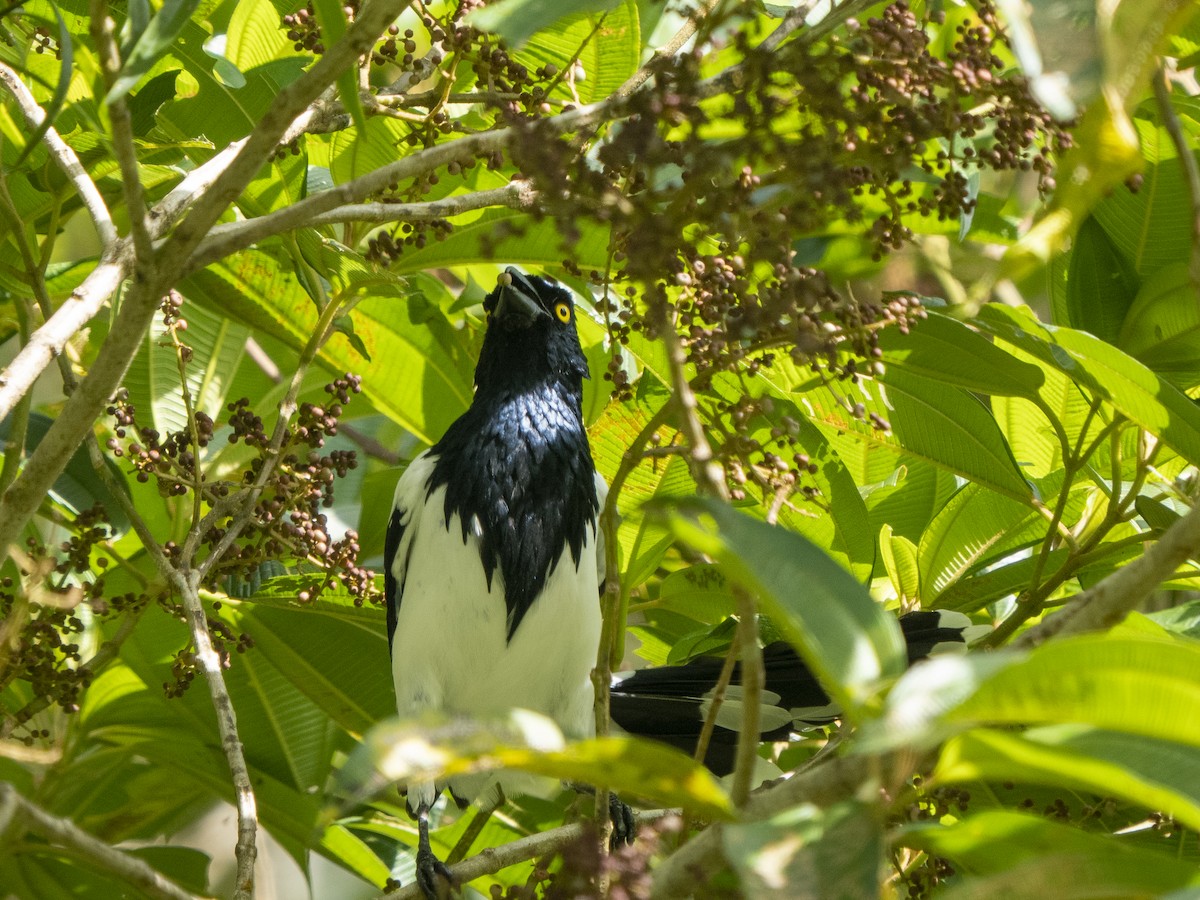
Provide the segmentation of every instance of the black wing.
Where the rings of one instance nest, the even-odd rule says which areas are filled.
[[[691,754],[695,749],[710,700],[724,663],[721,658],[700,657],[684,665],[645,668],[613,685],[610,695],[610,718],[626,732],[663,741]],[[840,714],[812,672],[789,644],[777,641],[764,648],[765,690],[761,741],[783,740],[794,727],[821,725],[832,721]],[[964,614],[946,611],[920,611],[901,616],[899,622],[907,647],[910,664],[941,650],[944,644],[965,651],[969,632],[974,628]],[[737,731],[718,724],[712,732],[705,764],[719,776],[732,771],[737,739]],[[741,682],[740,663],[734,669],[731,685],[734,693]],[[792,720],[793,725],[774,727],[782,713]]]
[[[385,593],[387,608],[387,635],[390,654],[397,622],[403,582],[398,582],[393,571],[393,564],[401,543],[405,527],[402,522],[401,508],[397,507],[393,509],[386,533],[384,558]]]

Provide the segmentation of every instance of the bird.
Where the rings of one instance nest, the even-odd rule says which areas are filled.
[[[583,382],[590,372],[577,333],[574,297],[562,284],[508,267],[483,302],[487,324],[474,378],[475,391],[469,407],[433,446],[412,460],[397,483],[385,540],[385,587],[389,646],[398,714],[408,718],[433,710],[451,715],[486,718],[523,707],[552,718],[569,739],[594,737],[594,691],[591,679],[600,640],[604,549],[598,520],[608,489],[592,461],[582,408]],[[449,868],[432,853],[429,841],[429,810],[445,787],[457,802],[529,792],[519,773],[503,772],[408,784],[407,807],[418,823],[417,879],[426,897],[438,897],[439,877],[452,883]],[[610,803],[617,841],[631,840],[633,821],[628,806]]]
[[[703,655],[681,665],[650,667],[616,675],[610,687],[610,719],[624,732],[666,743],[690,755],[695,752],[725,660],[719,656]],[[774,641],[763,647],[764,687],[760,709],[760,741],[784,741],[794,732],[826,724],[838,719],[840,711],[793,647],[785,641]],[[990,629],[973,624],[965,614],[947,610],[917,610],[898,617],[910,665],[943,652],[965,652],[969,643]],[[742,713],[740,663],[735,665],[702,762],[716,775],[723,776],[733,771]]]

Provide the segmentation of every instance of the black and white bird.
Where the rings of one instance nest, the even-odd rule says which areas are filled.
[[[589,370],[576,332],[574,299],[562,285],[509,268],[485,303],[487,329],[475,375],[475,394],[470,407],[434,446],[413,460],[397,484],[385,545],[387,623],[398,712],[403,718],[431,710],[472,717],[500,716],[519,706],[551,717],[569,739],[594,735],[592,670],[596,661],[601,628],[600,591],[604,555],[597,520],[608,489],[594,468],[582,414],[582,391]],[[419,823],[418,879],[427,896],[436,896],[438,874],[449,878],[448,869],[430,852],[427,814],[443,786],[465,801],[490,788],[487,778],[475,777],[408,785],[408,807]],[[490,776],[506,794],[526,792],[515,772]],[[615,806],[617,825],[631,831],[632,816]]]
[[[477,718],[499,717],[518,707],[551,717],[569,739],[594,735],[592,670],[596,662],[601,628],[600,596],[605,558],[598,518],[608,490],[593,464],[582,414],[583,381],[589,370],[576,332],[576,311],[572,296],[562,285],[509,268],[484,303],[488,324],[475,375],[475,393],[470,407],[433,447],[413,460],[397,484],[385,544],[387,627],[398,713],[405,718],[432,711]],[[666,741],[692,752],[721,662],[698,661],[686,666],[643,670],[613,688],[613,719],[628,732]],[[440,877],[450,881],[449,869],[431,852],[428,813],[443,788],[462,801],[478,798],[485,808],[500,796],[530,792],[531,778],[506,772],[408,785],[407,804],[418,823],[417,880],[428,898],[438,897]],[[823,691],[790,647],[774,644],[765,649],[768,697],[780,708],[765,716],[764,740],[786,732],[796,718],[811,720],[817,706],[824,721],[836,715]],[[933,619],[902,618],[911,655],[924,656],[935,642],[962,641],[962,631]],[[735,743],[727,709],[714,736],[708,761],[716,771],[729,770]],[[633,814],[616,800],[610,807],[618,840],[632,839]]]
[[[610,714],[613,722],[626,732],[658,740],[693,755],[712,705],[724,661],[722,657],[702,656],[682,665],[645,668],[615,679],[610,691]],[[830,723],[841,713],[793,647],[779,640],[763,648],[764,682],[760,712],[760,741],[784,741],[794,731]],[[912,612],[898,617],[910,664],[943,652],[966,652],[968,642],[989,630],[987,626],[976,626],[962,613],[942,610]],[[715,774],[724,775],[732,772],[742,717],[740,663],[735,665],[722,705],[718,708],[704,762]]]

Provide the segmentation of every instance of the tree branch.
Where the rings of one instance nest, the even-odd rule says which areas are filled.
[[[489,207],[530,208],[537,194],[525,181],[515,181],[502,188],[452,196],[436,201],[416,203],[395,203],[379,202],[343,205],[313,216],[294,205],[264,216],[214,227],[196,249],[188,263],[185,272],[195,271],[273,235],[303,227],[313,227],[348,222],[364,222],[381,223],[448,218],[465,212]]]
[[[1178,567],[1191,558],[1200,556],[1200,506],[1196,506],[1170,526],[1156,542],[1152,543],[1141,557],[1130,562],[1072,600],[1060,611],[1050,616],[1021,635],[1011,646],[1020,648],[1034,647],[1052,637],[1102,630],[1112,627],[1138,606],[1164,581],[1172,577]]]
[[[234,900],[252,900],[254,893],[254,864],[256,857],[257,812],[256,800],[237,727],[236,714],[225,683],[220,659],[212,644],[206,616],[199,594],[200,573],[194,569],[187,572],[172,568],[170,578],[180,594],[193,639],[194,653],[203,668],[216,717],[223,750],[229,766],[233,783],[237,816],[236,870]]]
[[[568,845],[581,839],[588,831],[587,823],[577,822],[522,838],[510,843],[484,849],[478,854],[450,867],[457,884],[465,884],[477,878],[494,873],[513,865],[556,853]],[[416,881],[384,895],[380,900],[416,900],[423,896]],[[649,823],[668,816],[678,814],[678,810],[639,811],[635,817],[639,824]]]
[[[64,141],[52,126],[44,134],[43,141],[51,157],[75,187],[94,224],[103,247],[107,249],[117,240],[117,232],[103,198],[73,150]],[[14,70],[0,61],[0,83],[15,99],[25,121],[32,132],[45,121],[45,113],[36,102],[33,96]]]
[[[15,822],[36,833],[52,844],[62,847],[86,859],[98,869],[115,876],[155,900],[195,900],[195,896],[173,882],[138,858],[122,852],[92,836],[67,819],[51,815],[18,793],[12,785],[0,782],[0,834],[7,834]]]
[[[411,0],[372,0],[362,7],[342,38],[322,55],[305,74],[282,89],[267,112],[241,146],[234,158],[193,206],[160,253],[165,258],[186,261],[229,205],[234,202],[292,127],[308,128],[307,120],[297,127],[297,117],[311,117],[316,113],[310,108],[346,68],[353,66],[362,55],[368,52],[377,38],[410,4]],[[312,199],[320,198],[331,191],[324,191]],[[334,203],[322,210],[338,205]]]

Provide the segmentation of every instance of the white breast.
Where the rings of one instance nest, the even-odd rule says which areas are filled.
[[[410,513],[393,570],[403,586],[392,650],[392,666],[399,715],[412,716],[426,710],[481,717],[502,715],[515,708],[531,709],[555,720],[569,738],[583,738],[594,734],[593,693],[590,676],[596,660],[601,624],[597,574],[597,544],[594,530],[588,529],[578,569],[567,547],[541,593],[526,614],[510,641],[506,641],[506,609],[502,574],[497,567],[489,590],[479,550],[476,526],[463,543],[461,520],[453,514],[448,527],[444,516],[444,486],[424,500],[424,486],[433,463],[425,456],[416,459],[397,488],[397,502]]]

